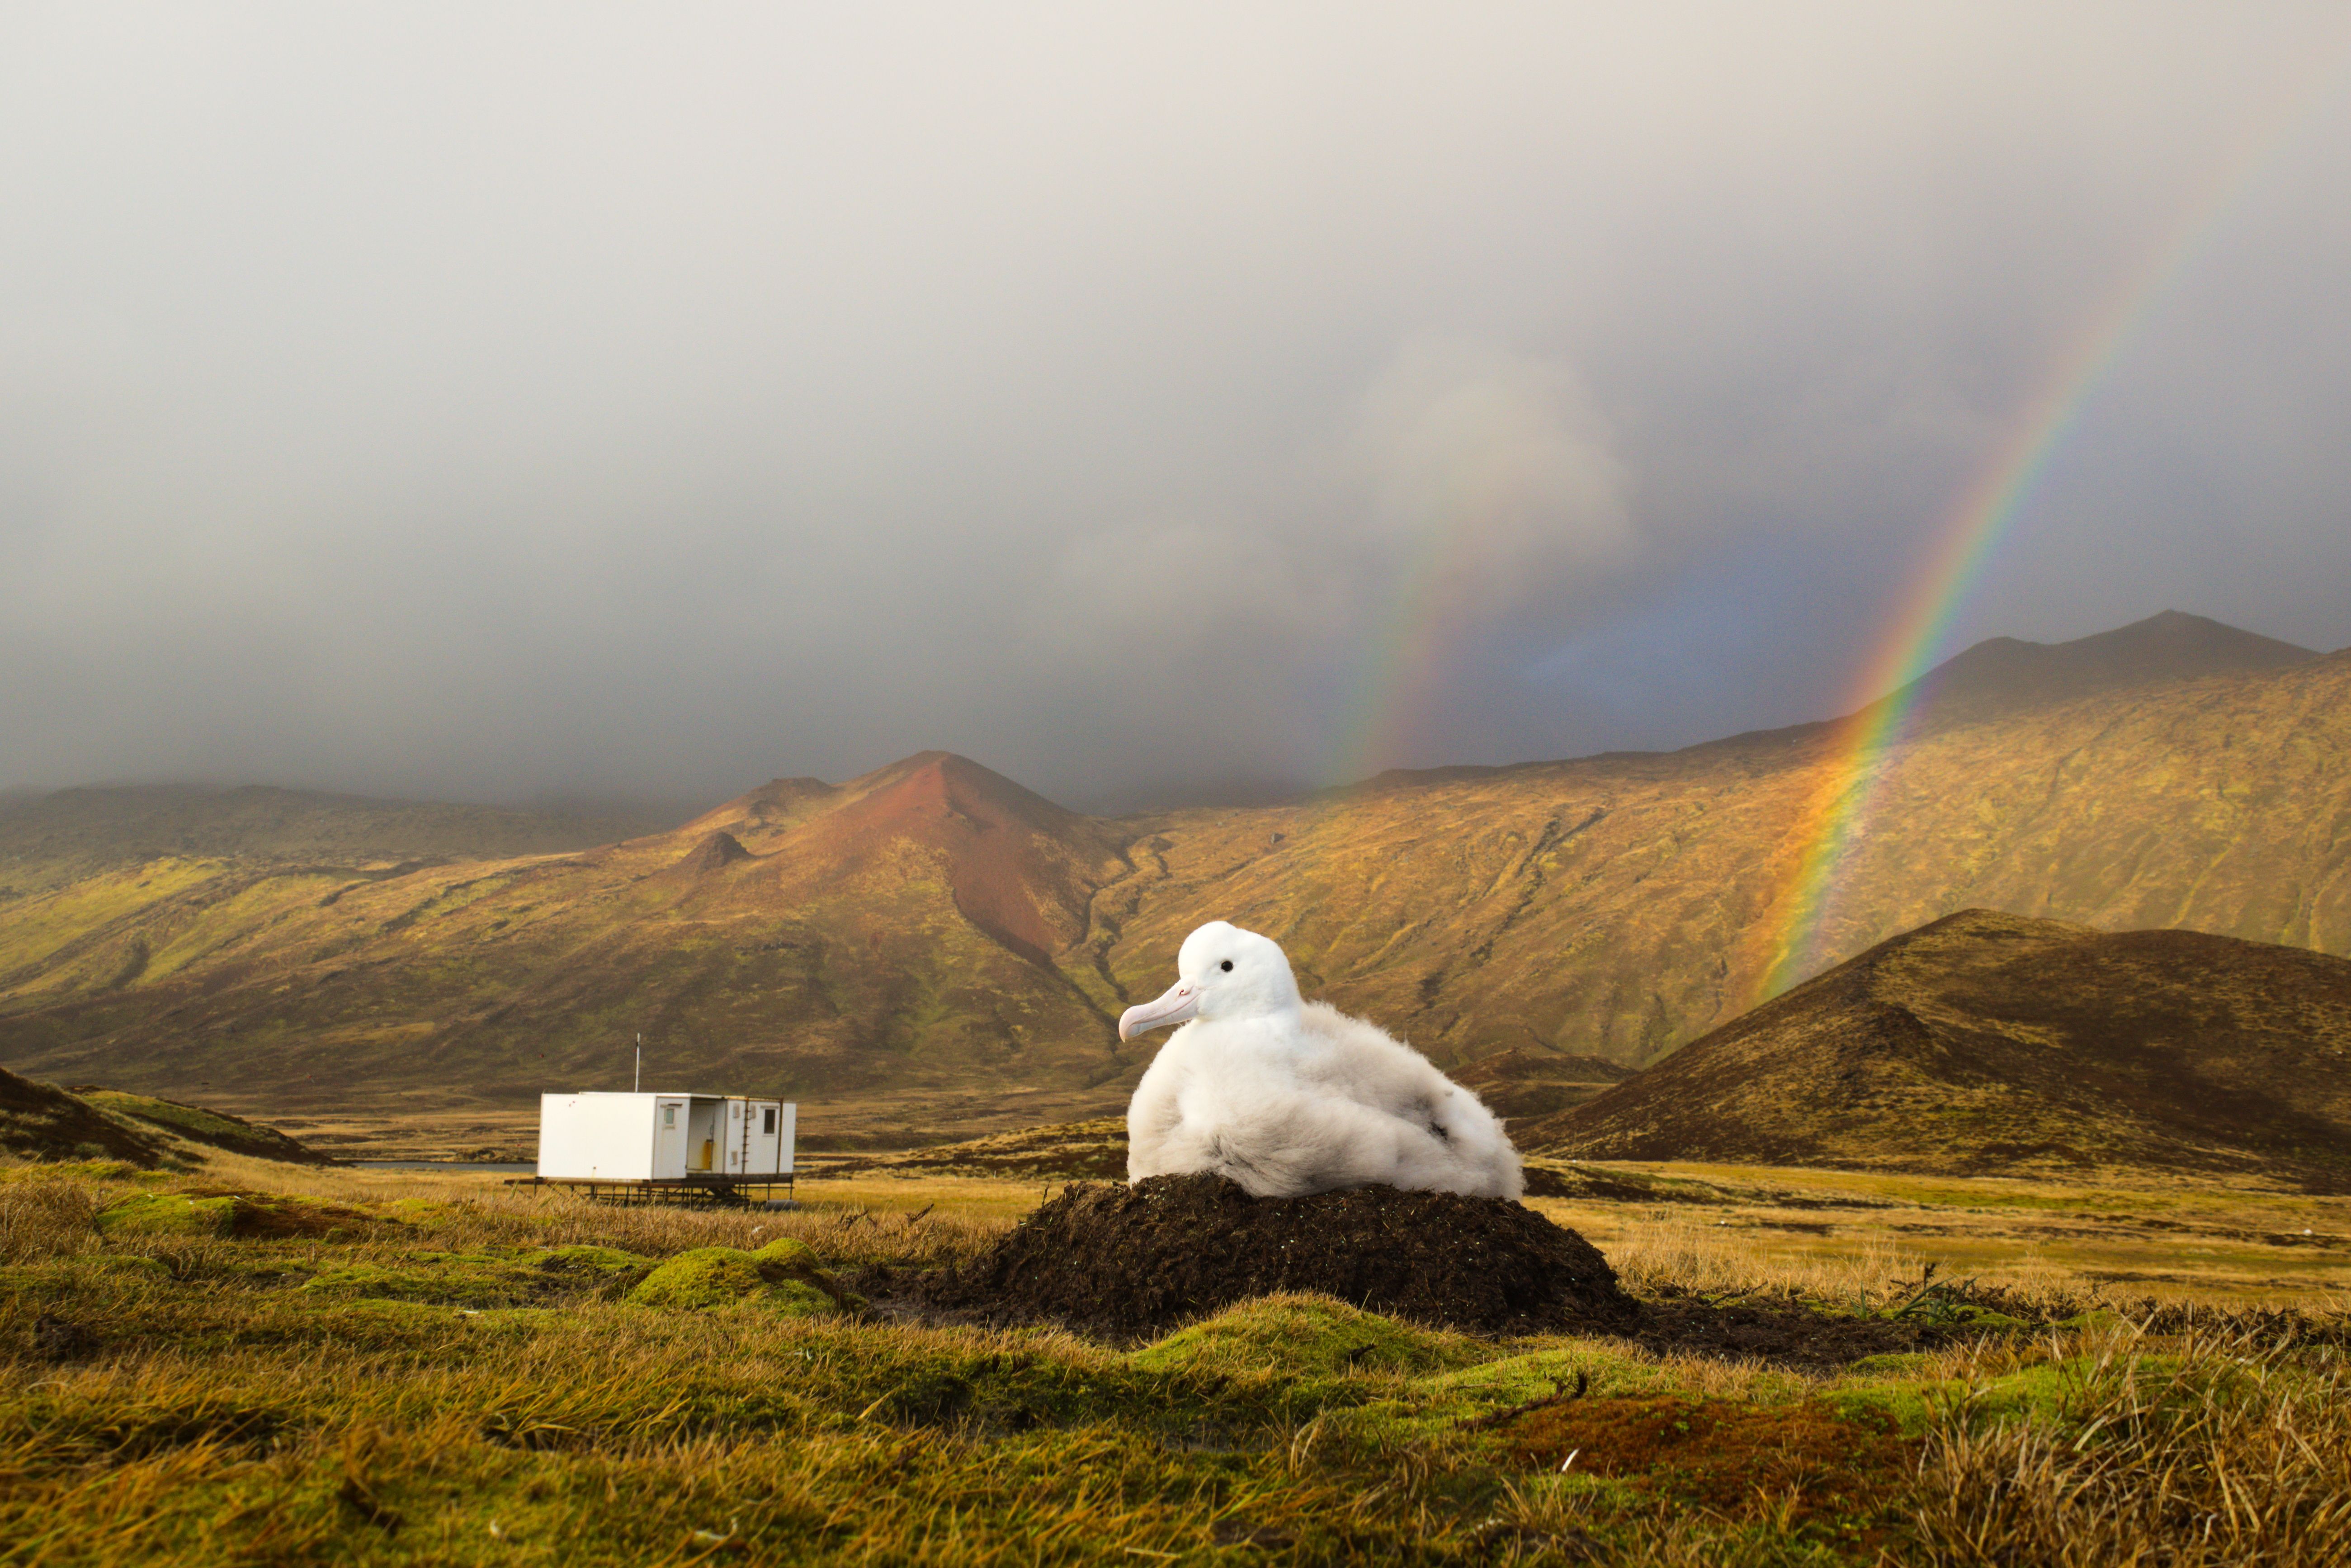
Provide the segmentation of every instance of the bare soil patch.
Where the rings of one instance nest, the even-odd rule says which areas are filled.
[[[1749,1358],[1812,1370],[1832,1370],[1870,1356],[1922,1350],[1980,1333],[1958,1321],[1852,1317],[1822,1312],[1797,1301],[1717,1303],[1671,1289],[1657,1298],[1643,1301],[1641,1321],[1625,1335],[1656,1352],[1707,1354],[1728,1359]]]
[[[1819,1401],[1782,1407],[1674,1396],[1562,1400],[1510,1415],[1496,1425],[1515,1463],[1551,1474],[1565,1469],[1618,1479],[1657,1495],[1742,1520],[1767,1514],[1782,1528],[1830,1524],[1858,1546],[1876,1545],[1917,1471],[1920,1439],[1902,1437],[1892,1419],[1877,1412],[1842,1413]]]

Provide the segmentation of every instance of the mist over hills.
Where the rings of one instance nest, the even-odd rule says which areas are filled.
[[[677,820],[654,811],[582,805],[529,809],[392,800],[258,785],[218,789],[186,784],[80,788],[0,796],[0,862],[47,877],[173,854],[266,861],[311,860],[361,866],[415,860],[474,860],[582,848],[661,830]]]
[[[1204,918],[1226,917],[1282,941],[1307,991],[1381,1020],[1445,1063],[1520,1051],[1646,1066],[1742,1012],[1775,951],[1768,921],[1833,752],[1818,725],[1661,753],[1396,775],[1276,806],[1194,808],[1106,821],[1070,811],[964,758],[927,752],[841,784],[779,779],[664,831],[496,839],[485,820],[340,810],[312,797],[259,815],[232,803],[176,837],[151,825],[109,829],[91,797],[0,813],[0,1058],[19,1071],[269,1110],[340,1102],[523,1103],[543,1088],[608,1086],[639,1030],[676,1082],[758,1084],[838,1104],[924,1100],[925,1133],[1116,1110],[1155,1043],[1116,1041],[1117,1011],[1164,988],[1181,937]],[[1825,950],[1848,954],[1970,905],[2116,929],[2174,927],[2342,955],[2351,941],[2351,654],[2313,655],[2189,616],[2165,616],[2078,643],[1970,650],[1935,675],[1967,700],[1880,758],[1879,810],[1844,865]],[[415,864],[413,844],[441,832],[448,858]]]

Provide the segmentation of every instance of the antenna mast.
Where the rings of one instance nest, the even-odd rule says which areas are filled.
[[[642,1031],[636,1033],[635,1063],[635,1075],[632,1083],[632,1091],[641,1092],[642,1083]]]

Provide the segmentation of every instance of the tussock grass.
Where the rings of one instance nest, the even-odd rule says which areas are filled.
[[[0,1184],[0,1264],[12,1264],[74,1255],[96,1248],[99,1239],[96,1218],[99,1207],[92,1184],[61,1176],[38,1175]]]
[[[999,1332],[738,1305],[653,1307],[623,1299],[656,1261],[700,1249],[804,1242],[825,1268],[944,1266],[974,1256],[1040,1195],[1027,1184],[944,1179],[829,1184],[792,1213],[618,1209],[443,1175],[308,1170],[224,1156],[192,1176],[140,1176],[121,1166],[0,1167],[0,1562],[26,1564],[513,1563],[1145,1563],[1170,1562],[2078,1564],[2351,1560],[2351,1400],[2340,1297],[2283,1312],[2215,1299],[2085,1305],[2090,1282],[2053,1268],[1984,1273],[1963,1294],[2012,1329],[1829,1375],[1581,1336],[1494,1343],[1385,1320],[1320,1296],[1262,1298],[1128,1352],[1055,1331]],[[1635,1291],[1886,1312],[1949,1303],[1928,1291],[1934,1245],[1890,1234],[1771,1252],[1703,1211],[1617,1211],[1605,1248]],[[98,1224],[108,1206],[150,1193],[241,1193],[256,1211],[345,1214],[313,1235],[282,1217],[245,1233],[131,1234]]]
[[[2272,1333],[2223,1322],[2160,1339],[2127,1326],[2094,1336],[2073,1359],[2053,1345],[2057,1373],[2048,1407],[2022,1416],[1980,1409],[1992,1386],[1970,1381],[1933,1428],[1916,1514],[1924,1561],[1938,1563],[2098,1565],[2147,1562],[2179,1565],[2351,1563],[2351,1360],[2339,1346],[2296,1345]]]

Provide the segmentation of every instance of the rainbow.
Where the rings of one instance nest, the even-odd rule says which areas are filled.
[[[2304,91],[2286,95],[2194,184],[2174,220],[2107,298],[2061,349],[1986,462],[1937,528],[1931,545],[1852,688],[1855,709],[1831,733],[1829,751],[1789,841],[1794,846],[1761,923],[1746,1008],[1768,998],[1844,956],[1825,950],[1835,927],[1841,873],[1855,842],[1867,831],[1878,795],[1899,762],[1899,747],[1921,694],[1920,679],[1942,655],[1955,619],[2065,439],[2074,429],[2157,303],[2174,289],[2223,229],[2229,213],[2257,172],[2307,119],[2335,71],[2313,71]]]
[[[1390,612],[1380,626],[1341,731],[1340,761],[1329,773],[1334,783],[1353,783],[1390,767],[1410,767],[1426,739],[1426,727],[1440,701],[1445,665],[1470,619],[1457,528],[1433,528],[1401,576]]]

